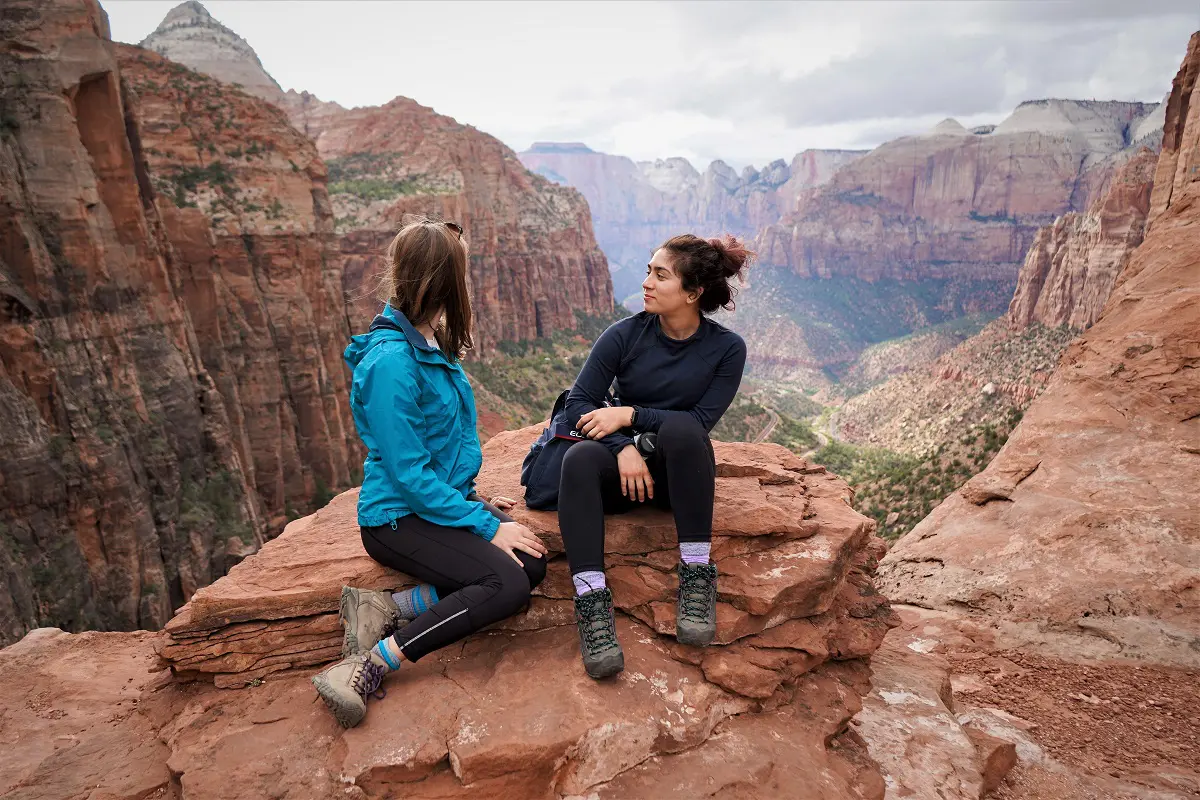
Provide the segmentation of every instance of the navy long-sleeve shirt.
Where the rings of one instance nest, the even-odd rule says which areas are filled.
[[[655,432],[671,414],[689,414],[710,432],[730,405],[739,387],[746,359],[746,345],[739,335],[703,315],[698,330],[686,340],[673,340],[662,331],[658,316],[644,311],[613,324],[599,337],[569,394],[565,409],[568,423],[576,427],[580,416],[602,406],[606,392],[616,379],[615,393],[621,405],[637,407],[636,432]],[[599,440],[616,454],[632,442],[628,429],[622,429]]]

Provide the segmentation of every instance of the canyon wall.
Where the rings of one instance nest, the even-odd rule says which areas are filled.
[[[748,166],[739,173],[721,161],[715,161],[701,174],[683,157],[648,162],[597,152],[582,144],[540,142],[520,154],[521,161],[531,170],[557,183],[575,187],[587,198],[595,226],[596,236],[610,263],[618,300],[628,298],[630,308],[640,308],[640,285],[648,259],[654,248],[673,235],[690,232],[709,237],[727,232],[748,237],[792,210],[804,192],[827,181],[838,167],[862,155],[861,151],[835,150],[808,150],[796,155],[790,164],[780,159],[759,170]]]
[[[883,562],[884,591],[894,599],[932,609],[963,610],[1024,637],[1053,642],[1055,636],[1082,634],[1092,648],[1109,654],[1196,666],[1200,634],[1200,526],[1194,495],[1200,476],[1200,87],[1200,35],[1194,34],[1166,106],[1162,151],[1156,167],[1145,238],[1120,274],[1097,322],[1069,346],[1043,394],[1032,405],[995,460],[895,545]]]
[[[342,290],[340,259],[326,187],[325,167],[311,141],[295,130],[277,107],[138,47],[113,46],[131,98],[129,119],[139,141],[150,193],[177,261],[177,295],[188,310],[206,369],[226,402],[237,445],[272,532],[329,497],[332,489],[354,485],[360,472],[362,453],[349,411],[348,378],[341,356],[350,332]]]
[[[67,628],[157,628],[197,589],[225,572],[227,549],[235,556],[261,542],[268,514],[254,491],[254,464],[239,440],[236,415],[205,359],[207,347],[184,300],[186,274],[207,267],[174,250],[159,208],[136,125],[133,96],[108,41],[107,17],[94,0],[15,0],[0,7],[0,82],[0,400],[4,420],[0,435],[0,642],[10,641],[34,626],[52,624]]]
[[[403,97],[382,106],[347,110],[309,95],[289,92],[284,103],[294,126],[312,139],[329,166],[331,195],[341,241],[346,293],[352,300],[351,321],[355,331],[363,328],[379,305],[370,294],[383,263],[380,256],[406,213],[436,214],[464,225],[471,250],[470,264],[479,356],[492,352],[500,341],[532,339],[575,328],[578,315],[610,315],[613,307],[612,285],[605,258],[595,240],[587,204],[576,190],[556,185],[526,170],[513,152],[498,140]]]
[[[346,214],[347,237],[337,236],[325,167],[312,140],[293,127],[283,109],[144,49],[110,43],[105,13],[95,2],[7,3],[0,18],[4,65],[0,131],[0,296],[0,394],[8,423],[0,435],[0,491],[6,500],[0,514],[0,642],[47,623],[68,628],[159,628],[179,605],[292,520],[358,480],[362,453],[350,417],[342,350],[351,331],[364,329],[378,301],[347,304],[345,293],[359,291],[404,210],[433,211],[460,220],[469,227],[480,352],[487,353],[501,340],[533,338],[576,326],[576,315],[611,315],[611,284],[580,195],[528,173],[500,142],[406,101],[329,126],[342,132],[348,161],[413,154],[406,166],[438,188],[370,204],[370,215]],[[218,64],[231,35],[196,3],[185,3],[167,16],[158,41]],[[340,181],[373,180],[342,163]],[[341,191],[336,202],[351,206],[361,200]]]
[[[828,183],[802,201],[799,209],[763,231],[757,243],[763,263],[786,266],[802,277],[854,276],[864,280],[962,277],[1012,281],[1037,229],[1065,212],[1087,209],[1097,178],[1091,170],[1105,168],[1105,160],[1153,133],[1155,103],[1043,100],[1023,103],[995,129],[977,134],[948,119],[925,134],[891,140],[836,172]]]
[[[476,325],[474,358],[489,356],[500,342],[533,339],[577,327],[577,315],[609,317],[614,304],[606,259],[596,243],[586,202],[575,190],[554,184],[524,170],[515,154],[495,138],[400,96],[384,106],[346,109],[303,92],[281,92],[246,41],[214,19],[198,1],[189,0],[173,9],[142,45],[227,84],[237,84],[285,109],[293,125],[313,141],[329,168],[329,191],[339,241],[330,268],[343,276],[351,330],[364,331],[381,304],[375,292],[385,266],[383,254],[406,213],[434,214],[463,224],[472,254],[470,265]]]
[[[1007,315],[1013,327],[1024,328],[1035,322],[1051,327],[1064,325],[1083,330],[1096,321],[1119,275],[1127,264],[1135,248],[1142,242],[1158,154],[1156,149],[1142,148],[1115,171],[1102,194],[1085,213],[1069,212],[1038,231],[1024,261]]]

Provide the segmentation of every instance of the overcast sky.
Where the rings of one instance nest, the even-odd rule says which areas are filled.
[[[1189,0],[937,2],[681,2],[406,2],[213,0],[204,3],[214,17],[247,39],[282,88],[304,90],[346,106],[381,104],[401,94],[496,136],[518,151],[537,141],[581,141],[598,150],[644,159],[683,155],[700,167],[718,157],[735,166],[762,164],[807,148],[868,148],[903,134],[920,132],[951,115],[967,126],[998,122],[1023,100],[1055,97],[1158,101],[1169,89],[1192,32],[1200,28],[1200,2]],[[117,41],[136,43],[151,32],[175,3],[156,0],[102,0]]]

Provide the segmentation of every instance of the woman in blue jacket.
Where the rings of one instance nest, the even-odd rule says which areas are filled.
[[[345,587],[339,612],[345,629],[342,660],[312,678],[318,692],[343,727],[356,726],[366,713],[365,698],[377,691],[385,674],[519,611],[545,575],[545,547],[533,533],[496,507],[511,507],[512,500],[497,497],[495,506],[485,502],[472,489],[482,463],[473,394],[459,361],[471,346],[471,307],[467,286],[467,247],[458,224],[421,218],[404,226],[389,246],[388,303],[366,334],[353,337],[344,354],[353,371],[350,399],[355,425],[368,452],[357,510],[364,548],[374,560],[426,582],[396,594]]]

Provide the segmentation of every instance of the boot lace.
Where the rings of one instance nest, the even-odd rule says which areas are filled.
[[[352,675],[350,683],[353,689],[360,695],[364,697],[373,696],[378,699],[383,697],[386,692],[379,687],[387,671],[383,666],[377,664],[370,660],[369,656],[364,655],[360,667]]]
[[[685,618],[702,622],[707,621],[708,612],[715,598],[716,590],[716,579],[715,570],[700,568],[685,568],[680,573],[680,583],[679,602],[682,614]]]
[[[398,630],[409,622],[399,611],[391,613],[389,619],[385,622],[381,628],[379,638],[380,641],[396,633]]]
[[[593,652],[616,644],[616,634],[614,621],[607,602],[609,596],[606,592],[600,591],[577,597],[577,613],[580,624],[580,630],[584,638],[584,644],[589,651]]]

